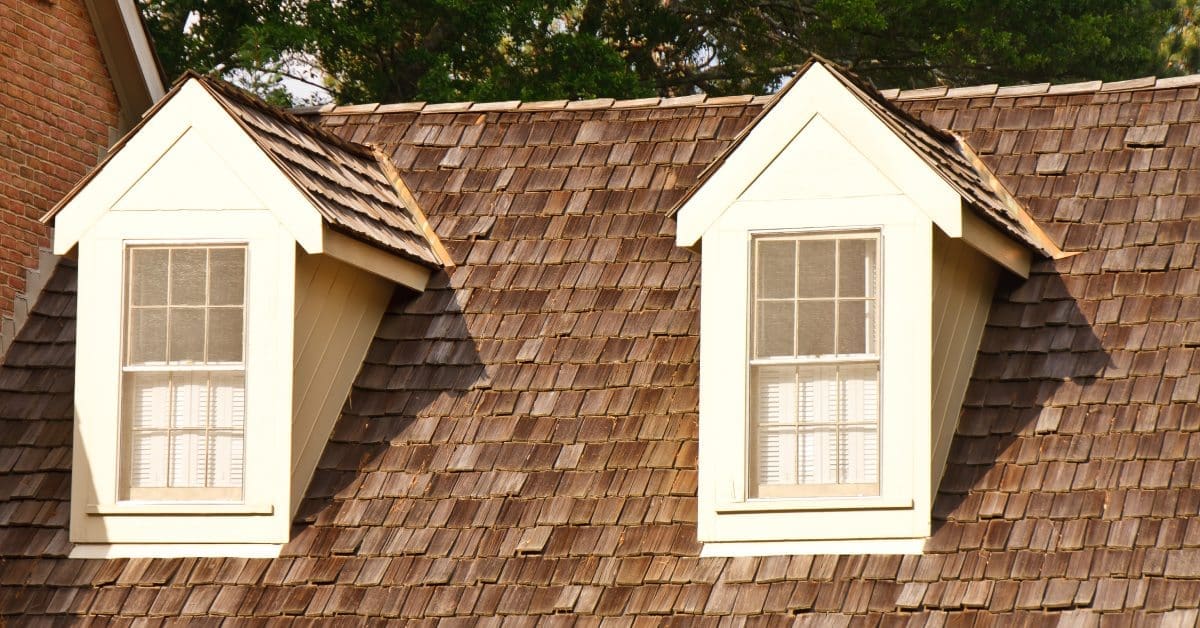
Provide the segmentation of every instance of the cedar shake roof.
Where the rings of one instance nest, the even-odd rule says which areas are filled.
[[[280,559],[69,560],[67,539],[76,272],[64,260],[0,369],[0,618],[49,616],[264,618],[406,618],[450,625],[509,622],[719,625],[722,620],[833,625],[992,625],[1056,623],[1193,625],[1200,616],[1200,270],[1195,269],[1200,222],[1200,87],[1151,84],[1115,91],[945,96],[894,102],[932,127],[958,132],[1055,241],[1078,256],[1035,262],[1030,279],[1001,289],[995,299],[935,509],[935,530],[921,556],[825,556],[699,559],[695,540],[698,254],[675,247],[669,210],[762,107],[746,100],[672,105],[477,109],[360,108],[324,112],[314,119],[349,141],[377,143],[391,157],[458,264],[417,297],[397,291],[317,471]]]

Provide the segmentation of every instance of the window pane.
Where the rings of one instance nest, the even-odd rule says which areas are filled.
[[[215,433],[211,439],[208,455],[210,462],[207,481],[209,486],[218,487],[242,487],[243,465],[244,460],[243,451],[243,439],[241,433]]]
[[[795,290],[795,242],[791,240],[776,241],[770,240],[766,240],[758,242],[758,298],[793,298]]]
[[[167,436],[165,432],[137,432],[132,435],[130,446],[130,484],[134,487],[163,487],[167,485]]]
[[[793,356],[794,305],[794,301],[768,301],[758,303],[759,318],[757,322],[757,357],[782,356]]]
[[[208,418],[209,400],[207,374],[198,372],[181,372],[173,374],[174,386],[171,410],[172,418],[172,428],[205,428]]]
[[[876,297],[876,239],[848,239],[839,241],[839,262],[838,266],[839,280],[839,297]]]
[[[129,362],[133,364],[160,363],[166,361],[167,319],[167,312],[165,308],[138,308],[130,311],[129,337]]]
[[[800,432],[800,484],[838,484],[836,448],[836,431],[834,427],[820,426],[810,426]]]
[[[783,424],[794,425],[797,421],[797,402],[796,369],[791,366],[755,366],[752,372],[755,391],[755,413],[759,424]]]
[[[819,297],[833,297],[835,285],[834,276],[834,257],[836,244],[834,240],[800,239],[796,241],[797,248],[798,297],[806,298]]]
[[[167,305],[167,269],[168,251],[164,249],[130,249],[130,284],[129,291],[131,302],[135,305]]]
[[[797,305],[797,351],[796,355],[807,356],[829,355],[834,353],[834,301],[799,301]]]
[[[169,375],[161,373],[131,373],[126,376],[125,402],[131,419],[130,424],[134,430],[167,428],[170,404]]]
[[[170,334],[169,361],[174,363],[187,362],[204,362],[204,322],[205,314],[204,309],[180,308],[170,308]]]
[[[212,427],[225,429],[232,428],[241,429],[244,423],[245,408],[244,377],[242,373],[213,373],[212,378],[213,412]]]
[[[874,483],[878,481],[878,423],[879,419],[878,364],[841,367],[839,375],[839,404],[838,419],[842,434],[838,452],[843,483]]]
[[[797,366],[798,396],[798,408],[797,423],[820,424],[832,422],[836,400],[836,368],[828,366]]]
[[[207,250],[203,248],[177,248],[171,250],[170,289],[170,301],[172,305],[205,305],[205,285]]]
[[[876,328],[875,301],[854,301],[844,300],[839,303],[838,314],[838,354],[876,354]]]
[[[245,258],[245,248],[217,248],[210,251],[210,288],[209,303],[213,305],[242,305],[244,296]]]
[[[796,427],[775,427],[761,427],[758,432],[758,480],[761,485],[787,485],[798,484],[797,463],[799,458],[797,451],[798,436]]]
[[[209,312],[208,331],[208,362],[242,362],[243,334],[243,312],[241,308],[210,308]]]
[[[171,438],[171,462],[170,485],[174,487],[201,487],[205,485],[206,456],[205,437],[203,432],[173,432]]]

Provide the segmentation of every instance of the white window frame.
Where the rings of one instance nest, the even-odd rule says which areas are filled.
[[[291,443],[292,368],[278,366],[293,364],[296,240],[269,212],[258,210],[139,210],[107,212],[79,243],[79,313],[77,338],[75,426],[71,511],[71,541],[90,544],[275,544],[286,542],[290,529],[291,448],[271,446],[276,442]],[[125,258],[128,247],[145,245],[202,246],[238,244],[246,247],[244,332],[245,400],[243,487],[241,500],[205,499],[124,499],[122,378],[124,373]]]
[[[885,197],[751,201],[736,202],[703,237],[701,254],[700,441],[698,480],[698,536],[709,555],[829,552],[917,552],[929,530],[932,496],[928,467],[930,447],[930,328],[912,321],[930,321],[932,224],[906,197]],[[766,234],[830,234],[859,231],[879,233],[880,376],[879,495],[753,498],[751,488],[750,338],[752,306],[753,237]]]

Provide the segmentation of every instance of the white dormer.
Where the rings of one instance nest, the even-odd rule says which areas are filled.
[[[700,423],[698,533],[706,555],[806,553],[919,553],[930,531],[932,506],[999,275],[1027,276],[1032,257],[1060,253],[963,143],[908,118],[852,79],[820,62],[811,62],[714,166],[678,209],[677,244],[701,251]]]
[[[272,555],[288,540],[291,521],[396,285],[418,292],[447,258],[398,178],[369,150],[323,134],[219,82],[193,76],[183,80],[53,213],[56,253],[77,252],[79,272],[74,446],[70,533],[78,557],[165,555]]]

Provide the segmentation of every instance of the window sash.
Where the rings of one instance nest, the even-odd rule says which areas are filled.
[[[880,247],[879,232],[847,232],[841,233],[760,235],[750,239],[752,252],[748,367],[750,371],[748,498],[771,498],[876,496],[880,494],[879,472],[881,448],[880,393],[881,382]],[[764,304],[793,304],[790,320],[792,350],[787,354],[764,352],[763,347]],[[809,330],[810,334],[828,334],[830,352],[806,353],[800,349],[805,325],[800,313],[800,303],[832,303],[832,318],[821,320],[831,328]],[[847,353],[837,337],[843,322],[840,310],[844,305],[866,307],[863,352]],[[767,394],[763,375],[771,371],[792,373],[791,390],[781,393],[790,397],[796,407],[777,411],[773,418],[762,405]],[[861,258],[850,255],[848,260],[863,259],[862,289],[843,285],[841,242],[848,240],[868,241]],[[821,259],[801,260],[801,242],[830,241],[828,264],[832,279],[819,277]],[[824,283],[827,294],[805,295],[801,283],[804,273],[816,271],[818,288]],[[767,261],[762,243],[794,243],[791,251],[776,245],[784,260]],[[826,398],[811,408],[801,408],[801,398],[805,393]],[[792,289],[789,295],[779,274],[790,263]],[[848,372],[858,374],[857,384],[848,387],[843,375]],[[848,416],[847,408],[852,405],[867,413],[857,418]],[[764,296],[766,281],[774,281],[776,296]],[[763,273],[773,271],[778,274],[768,279]]]
[[[246,377],[246,267],[248,248],[244,244],[182,245],[127,245],[125,253],[124,346],[122,364],[122,466],[121,499],[140,501],[193,501],[240,502],[243,498],[245,465]],[[136,333],[133,312],[150,309],[203,311],[201,324],[190,342],[200,341],[200,360],[171,360],[170,347],[172,339],[170,326],[152,331],[166,333],[163,360],[137,360],[133,349]],[[203,277],[196,278],[196,264],[179,272],[191,271],[189,303],[174,303],[175,257],[195,256],[203,251]],[[146,291],[146,275],[135,277],[135,257],[149,251],[165,254],[168,268],[148,267],[147,273],[160,282],[149,287],[160,302],[135,303],[135,299],[147,300],[146,294],[133,295],[136,290]],[[228,356],[231,342],[236,340],[241,360],[213,360],[212,337],[214,333],[225,334],[223,349]],[[209,313],[217,309],[241,316],[237,327],[214,328]],[[213,251],[220,251],[225,264],[234,261],[234,269],[216,268]],[[239,319],[225,317],[227,325]],[[203,283],[198,293],[196,281]],[[229,251],[241,252],[229,257]]]

